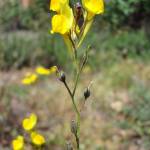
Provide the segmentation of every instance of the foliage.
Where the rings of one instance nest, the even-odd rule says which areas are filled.
[[[92,50],[89,55],[90,55],[89,62],[90,66],[95,70],[102,68],[109,68],[109,66],[111,70],[112,63],[113,64],[117,62],[122,58],[126,58],[126,57],[139,60],[142,61],[149,61],[149,55],[150,57],[149,49],[150,51],[149,41],[146,36],[143,30],[136,31],[130,30],[118,30],[118,33],[114,33],[110,32],[107,30],[100,31],[93,29],[89,35],[90,39],[87,38],[85,42],[86,43],[91,44]],[[94,32],[93,36],[91,33],[93,33]]]
[[[36,32],[16,32],[12,33],[4,34],[0,38],[0,62],[1,60],[0,67],[1,69],[20,68],[27,66],[33,66],[41,64],[48,67],[58,63],[60,67],[62,64],[68,69],[72,66],[66,62],[69,60],[69,53],[66,54],[66,48],[64,44],[62,39],[57,35],[53,36],[49,35],[44,35],[43,32],[38,33]],[[88,54],[90,55],[89,60],[89,64],[92,69],[96,70],[101,67],[105,67],[110,66],[117,61],[119,57],[122,57],[124,53],[127,53],[127,57],[138,59],[142,61],[148,61],[150,53],[149,52],[150,47],[149,46],[149,42],[146,37],[143,31],[121,31],[117,34],[113,34],[105,30],[100,32],[99,31],[91,30],[92,31],[89,35],[90,38],[85,39],[85,44],[90,44],[93,50]],[[83,51],[81,48],[80,52],[82,55]],[[83,44],[82,48],[85,49]],[[27,36],[29,38],[23,38]]]
[[[150,109],[149,111],[150,103],[150,96],[149,92],[150,88],[143,84],[144,83],[139,83],[137,82],[130,90],[131,98],[130,105],[125,105],[125,107],[123,109],[123,114],[125,118],[125,120],[120,122],[120,126],[124,128],[125,129],[129,129],[133,131],[135,135],[136,136],[140,139],[141,139],[145,148],[145,149],[149,149],[149,142],[148,142],[150,138],[149,134],[150,134],[149,124],[150,116]]]
[[[22,8],[20,1],[14,0],[7,0],[1,3],[0,4],[0,23],[2,26],[1,30],[9,31],[14,30],[32,30],[30,29],[35,30],[37,31],[40,27],[40,29],[44,29],[44,28],[48,29],[49,25],[46,23],[44,22],[48,22],[48,18],[49,19],[47,14],[48,12],[48,3],[45,3],[45,1],[36,0],[29,8],[25,9]]]
[[[114,0],[116,1],[111,0],[106,3],[106,13],[104,15],[104,20],[105,20],[110,23],[110,27],[113,27],[117,29],[118,27],[129,26],[136,28],[138,28],[142,26],[143,24],[143,20],[144,22],[146,18],[147,19],[150,14],[149,7],[150,9],[150,1],[146,0]]]
[[[47,67],[52,65],[55,61],[55,64],[60,63],[60,65],[64,63],[65,65],[67,60],[68,55],[65,53],[66,51],[61,39],[56,38],[58,36],[52,37],[48,35],[40,34],[29,32],[18,32],[16,33],[6,34],[1,37],[0,40],[0,55],[2,63],[0,64],[0,68],[3,69],[17,68],[21,68],[27,66],[32,66],[40,64],[46,65]],[[59,39],[57,40],[60,44],[55,43],[55,39]],[[27,36],[29,38],[23,38]]]

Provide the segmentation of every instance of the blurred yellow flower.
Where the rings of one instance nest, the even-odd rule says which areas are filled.
[[[52,21],[52,28],[51,33],[59,33],[64,35],[64,34],[68,33],[71,29],[73,25],[73,18],[74,20],[73,12],[69,5],[67,4],[63,4],[65,5],[61,5],[60,13],[53,16]]]
[[[19,135],[20,136],[16,136],[18,137],[12,141],[12,144],[13,150],[23,150],[24,144],[24,140],[23,136]]]
[[[38,146],[40,146],[44,144],[45,142],[45,138],[40,134],[36,132],[32,132],[31,135],[31,137],[32,143]]]
[[[50,74],[50,70],[46,68],[42,67],[37,67],[36,69],[36,73],[42,75],[49,75]]]
[[[63,4],[70,2],[67,0],[51,0],[50,5],[50,10],[58,12],[60,11],[62,5],[65,5]]]
[[[52,73],[56,73],[58,70],[57,66],[53,66],[51,67],[50,68],[50,72]]]
[[[36,73],[42,75],[49,75],[56,72],[58,70],[57,67],[58,66],[53,66],[48,69],[43,67],[37,67],[36,69]]]
[[[102,0],[82,0],[83,5],[84,7],[87,11],[88,15],[88,19],[91,19],[94,15],[103,13],[104,11],[104,1]]]
[[[32,130],[35,126],[37,122],[37,116],[35,114],[31,114],[29,117],[24,119],[22,123],[23,128],[27,131],[28,131]]]
[[[29,85],[35,83],[37,79],[38,78],[36,74],[33,74],[29,73],[24,77],[26,78],[22,79],[21,83],[22,81],[22,84],[27,85]]]

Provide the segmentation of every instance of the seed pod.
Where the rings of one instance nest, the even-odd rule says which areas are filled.
[[[64,73],[65,72],[60,72],[60,73],[59,77],[60,75],[59,79],[60,81],[65,82],[66,81],[66,77]]]
[[[76,137],[77,133],[77,124],[73,119],[71,122],[71,131]]]
[[[85,92],[84,90],[84,94],[85,100],[88,100],[86,99],[90,97],[90,92],[89,88],[86,88]]]

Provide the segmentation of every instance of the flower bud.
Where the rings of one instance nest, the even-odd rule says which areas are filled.
[[[85,92],[84,90],[84,94],[85,100],[88,100],[86,99],[90,97],[90,92],[89,88],[86,88]]]
[[[66,145],[67,150],[73,150],[73,147],[71,143],[69,141]]]
[[[73,119],[71,122],[71,131],[76,137],[77,133],[77,124]]]
[[[80,2],[77,2],[75,5],[75,18],[77,23],[79,27],[80,28],[81,28],[84,22],[83,11],[82,4],[81,6]]]
[[[60,72],[60,73],[59,77],[60,75],[59,79],[60,81],[65,82],[66,81],[66,77],[64,73],[65,72]]]

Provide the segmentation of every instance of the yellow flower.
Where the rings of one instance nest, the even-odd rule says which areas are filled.
[[[52,66],[54,67],[49,67],[51,68],[47,69],[43,67],[37,67],[36,69],[36,73],[42,75],[49,75],[56,72],[58,70],[57,67],[58,66]]]
[[[31,135],[31,137],[32,143],[38,146],[40,146],[44,144],[45,142],[45,138],[40,134],[36,132],[32,132]]]
[[[73,16],[73,12],[69,5],[67,4],[65,4],[61,6],[60,13],[53,16],[52,21],[52,28],[51,33],[59,33],[64,35],[65,34],[70,31],[73,25],[73,21],[74,17]]]
[[[35,83],[37,79],[38,78],[36,74],[33,74],[29,73],[29,75],[28,73],[22,81],[22,84],[27,85],[29,85]]]
[[[91,19],[94,15],[103,13],[104,11],[104,1],[102,0],[82,0],[83,5],[84,7],[87,11],[88,15],[88,19]]]
[[[70,2],[67,0],[51,0],[50,5],[50,10],[58,12],[60,11],[62,5],[65,5],[63,4]]]
[[[40,74],[41,75],[49,75],[50,74],[50,70],[43,67],[37,67],[36,69],[36,73]]]
[[[37,122],[37,116],[35,114],[31,114],[29,117],[24,119],[22,123],[23,128],[27,131],[28,131],[32,130],[35,126]]]
[[[12,141],[12,144],[13,150],[22,150],[24,146],[24,140],[23,136],[19,135],[20,136],[16,136],[18,137]]]

